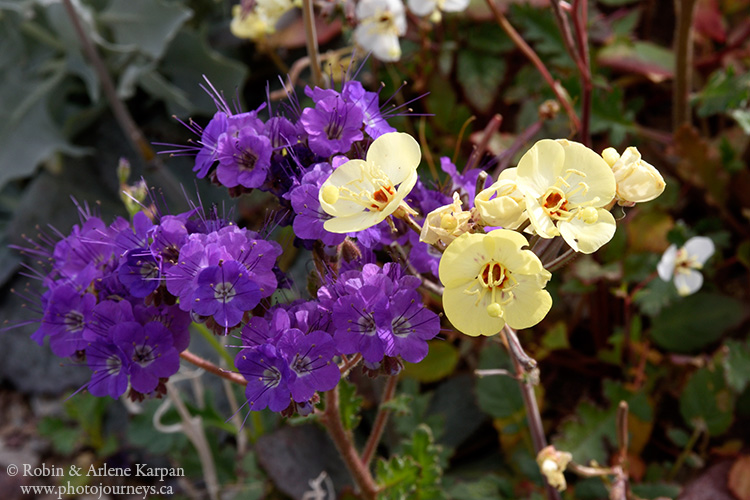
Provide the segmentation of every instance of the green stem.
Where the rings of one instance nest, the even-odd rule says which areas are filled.
[[[667,477],[667,481],[672,481],[679,471],[703,432],[705,430],[699,425],[695,427],[695,428],[687,444],[678,457],[669,473]]]

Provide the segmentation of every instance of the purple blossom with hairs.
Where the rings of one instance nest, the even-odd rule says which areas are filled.
[[[156,389],[161,378],[167,378],[179,371],[179,354],[173,345],[173,336],[161,322],[150,322],[145,325],[135,322],[125,322],[116,324],[111,330],[112,342],[119,347],[129,362],[127,366],[131,387],[136,391],[142,394],[148,394]]]
[[[347,152],[355,142],[363,139],[362,126],[364,115],[361,109],[352,103],[345,102],[337,92],[328,90],[325,98],[318,99],[314,108],[304,108],[299,121],[308,135],[308,143],[311,150],[322,157],[328,157],[333,154]],[[320,89],[312,90],[306,87],[306,93],[314,97],[321,93]]]
[[[239,352],[235,360],[235,366],[248,382],[245,393],[251,410],[258,411],[268,407],[271,411],[279,412],[287,408],[291,402],[291,392],[289,388],[289,384],[295,375],[290,369],[287,362],[272,344],[265,344],[253,349],[244,349]]]
[[[208,267],[199,274],[196,281],[197,289],[192,293],[191,304],[191,310],[202,316],[211,316],[217,324],[226,328],[231,328],[240,323],[245,312],[252,310],[259,303],[261,296],[260,288],[257,283],[251,280],[247,268],[238,262],[234,261],[219,261],[218,265]]]

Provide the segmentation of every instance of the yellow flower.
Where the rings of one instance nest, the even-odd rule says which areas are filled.
[[[508,168],[501,172],[496,182],[475,196],[475,206],[481,217],[483,224],[491,226],[500,226],[507,229],[514,229],[520,226],[527,218],[525,211],[526,206],[524,195],[517,187],[517,168]]]
[[[400,208],[408,212],[412,212],[402,201],[415,185],[418,177],[416,170],[421,160],[421,151],[417,142],[409,134],[394,132],[379,136],[371,145],[364,160],[351,160],[339,166],[323,184],[319,192],[320,207],[333,218],[324,222],[324,229],[334,233],[346,233],[360,231],[377,224]]]
[[[233,6],[232,12],[233,16],[230,25],[230,30],[233,35],[239,38],[249,39],[255,41],[259,40],[275,31],[275,20],[271,19],[261,10],[243,13],[240,4]]]
[[[616,182],[616,195],[619,204],[624,205],[650,201],[659,196],[665,190],[665,181],[657,169],[642,159],[639,151],[634,147],[628,147],[621,157],[614,148],[607,148],[602,153],[602,157],[611,166]]]
[[[542,238],[551,238],[560,234],[572,249],[583,253],[592,253],[608,242],[615,233],[615,220],[611,213],[603,208],[614,199],[616,186],[614,174],[601,156],[581,144],[564,140],[540,140],[521,159],[517,168],[517,185],[526,197],[526,210],[533,230]]]
[[[452,242],[444,252],[439,265],[439,277],[445,288],[443,295],[443,306],[446,315],[456,329],[470,336],[497,334],[506,324],[516,329],[528,328],[540,322],[551,308],[551,296],[544,288],[551,276],[534,252],[521,249],[529,244],[524,236],[512,230],[498,229],[487,234],[465,233]]]
[[[457,237],[466,232],[470,229],[469,225],[471,218],[471,212],[462,210],[462,203],[457,192],[453,194],[453,203],[438,208],[429,213],[425,219],[420,236],[420,241],[430,244],[434,244],[439,240],[446,244],[450,243]]]

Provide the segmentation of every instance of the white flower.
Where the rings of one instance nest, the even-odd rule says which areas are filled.
[[[554,487],[559,491],[564,491],[567,486],[565,478],[563,473],[572,459],[572,454],[568,452],[558,451],[551,445],[542,449],[537,456],[536,460],[541,472],[546,478],[550,486]]]
[[[460,12],[466,9],[469,4],[469,0],[408,0],[407,3],[410,10],[415,14],[423,17],[432,16],[432,21],[439,22],[441,17],[440,12]]]
[[[361,0],[357,5],[355,13],[359,23],[354,32],[355,42],[365,50],[370,51],[380,60],[390,62],[399,60],[401,56],[399,37],[406,33],[406,19],[404,6],[401,0]]]
[[[234,5],[232,9],[232,20],[230,24],[230,30],[235,37],[249,39],[257,41],[275,32],[277,23],[284,14],[296,7],[300,7],[300,2],[296,0],[256,0],[252,10],[244,12],[241,4]]]
[[[678,292],[682,296],[693,294],[701,288],[703,281],[703,275],[696,270],[701,269],[707,260],[712,256],[715,251],[714,243],[710,238],[697,236],[689,239],[683,247],[679,249],[675,245],[671,245],[664,253],[657,267],[658,274],[662,280],[669,281],[673,279]]]
[[[456,191],[453,195],[453,203],[438,208],[429,213],[425,219],[420,236],[420,241],[430,244],[433,244],[440,240],[447,245],[456,238],[470,229],[469,224],[471,217],[471,212],[462,210],[462,203],[459,195]]]
[[[526,207],[525,198],[522,192],[517,188],[517,168],[508,168],[501,172],[496,182],[479,193],[475,198],[474,204],[481,217],[483,224],[491,226],[500,226],[507,229],[517,229],[527,218],[525,211]]]
[[[327,231],[335,233],[346,233],[360,231],[379,223],[400,208],[412,214],[414,212],[401,202],[415,186],[418,176],[416,170],[421,160],[421,151],[419,145],[413,137],[404,133],[393,132],[381,135],[371,145],[366,154],[366,160],[351,160],[339,166],[322,185],[319,192],[319,200],[324,211],[334,217],[323,224]]]
[[[614,148],[607,148],[602,153],[602,157],[610,166],[615,176],[616,184],[616,197],[621,205],[627,205],[650,201],[659,196],[665,189],[665,181],[657,169],[642,159],[639,151],[634,147],[628,147],[621,157]]]
[[[552,238],[560,234],[573,250],[588,254],[594,252],[611,239],[616,229],[614,217],[605,207],[614,199],[616,185],[613,173],[602,157],[582,144],[565,140],[551,140],[545,139],[536,143],[520,160],[517,169],[517,186],[525,195],[527,213],[533,230],[542,238]]]

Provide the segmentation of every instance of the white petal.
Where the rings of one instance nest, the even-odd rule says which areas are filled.
[[[592,206],[600,207],[609,203],[615,197],[616,185],[615,178],[610,167],[601,156],[582,144],[565,140],[558,140],[564,150],[565,159],[561,175],[566,176],[568,170],[580,171],[584,176],[573,173],[566,179],[571,188],[565,188],[566,193],[577,189],[580,182],[587,186],[587,190],[579,190],[566,198],[574,204],[583,204],[595,199],[599,201]]]
[[[421,149],[416,140],[409,134],[397,132],[382,134],[371,144],[366,156],[367,162],[375,165],[383,171],[396,186],[414,174],[421,160]]]
[[[526,197],[526,213],[528,216],[531,226],[540,237],[547,239],[552,238],[560,234],[560,233],[549,216],[541,206],[536,198]]]
[[[426,16],[432,13],[436,8],[436,2],[433,0],[408,0],[408,8],[415,14],[422,17]]]
[[[548,188],[554,185],[557,179],[561,174],[565,158],[563,146],[554,140],[545,139],[539,141],[528,151],[522,157],[517,167],[517,181],[520,189],[528,196],[535,198],[539,198],[544,195]]]
[[[362,160],[355,159],[347,162],[339,166],[323,184],[319,192],[319,200],[324,211],[329,214],[335,216],[347,216],[355,214],[364,210],[363,205],[351,200],[347,200],[340,196],[338,200],[332,204],[326,202],[323,198],[322,194],[325,188],[330,185],[339,188],[350,183],[354,182],[357,186],[352,186],[353,190],[362,189],[371,192],[375,191],[374,186],[365,177],[364,172],[367,167],[367,163]]]
[[[440,7],[441,10],[445,12],[460,12],[466,9],[469,4],[469,0],[445,0]]]
[[[490,297],[487,293],[477,305],[477,296],[465,293],[465,286],[456,288],[445,288],[443,295],[443,305],[446,316],[456,329],[467,335],[474,336],[484,335],[489,336],[499,333],[506,323],[501,317],[493,317],[488,314],[486,309],[490,302]]]
[[[675,274],[674,283],[680,296],[685,296],[690,295],[698,291],[701,287],[703,283],[703,277],[701,273],[691,269],[683,270]]]
[[[677,248],[674,244],[669,246],[662,256],[657,266],[657,271],[660,278],[664,281],[671,281],[675,268],[677,252]]]
[[[702,265],[715,253],[715,246],[713,242],[709,237],[698,236],[689,239],[686,243],[684,247],[688,255],[693,258]]]
[[[504,306],[504,317],[508,325],[516,329],[528,328],[540,322],[547,314],[551,308],[552,303],[552,299],[549,293],[545,290],[541,290],[536,276],[515,276],[519,281],[518,286],[513,289],[514,297],[512,301]]]
[[[353,215],[341,217],[335,217],[324,222],[324,228],[328,231],[334,233],[345,233],[361,231],[375,225],[384,220],[387,215],[377,211],[364,211]]]
[[[566,222],[561,220],[558,224],[558,228],[563,239],[576,251],[587,254],[592,253],[611,240],[614,235],[616,228],[616,223],[614,218],[609,211],[601,208],[597,210],[598,220],[593,223],[586,223],[580,218],[576,217]]]

